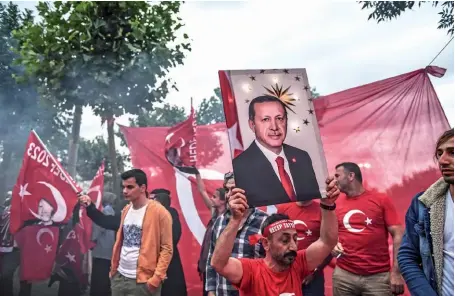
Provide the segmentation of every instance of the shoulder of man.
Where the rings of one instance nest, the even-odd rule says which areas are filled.
[[[287,144],[283,144],[283,149],[285,150],[285,154],[287,151],[288,153],[304,155],[309,156],[309,154],[308,152],[304,150]]]
[[[254,154],[256,148],[259,149],[255,143],[254,140],[245,150],[236,157],[233,160],[233,164],[236,163],[237,163],[245,159],[245,158],[248,159],[249,157],[250,156]]]

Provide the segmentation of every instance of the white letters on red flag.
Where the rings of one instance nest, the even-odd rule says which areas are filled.
[[[20,250],[20,279],[27,281],[39,281],[47,279],[51,274],[55,259],[59,238],[59,228],[56,226],[32,225],[23,228],[14,236]]]
[[[62,167],[60,163],[55,159],[42,142],[36,133],[32,131],[27,142],[22,164],[17,180],[12,193],[11,216],[10,229],[13,234],[18,231],[25,221],[30,220],[39,220],[45,225],[50,225],[54,223],[64,223],[68,221],[72,213],[72,209],[77,202],[77,193],[81,191],[80,187],[76,183]]]
[[[80,217],[80,221],[75,229],[78,234],[81,251],[84,254],[88,252],[94,245],[91,240],[93,224],[92,220],[87,216],[85,207],[81,207],[79,213]],[[104,189],[104,171],[105,167],[103,161],[92,182],[87,194],[95,205],[98,210],[102,211],[102,200]]]
[[[180,167],[188,167],[195,166],[197,162],[196,135],[196,124],[194,110],[191,106],[191,112],[188,119],[170,128],[165,139],[165,155],[167,159],[173,166]]]

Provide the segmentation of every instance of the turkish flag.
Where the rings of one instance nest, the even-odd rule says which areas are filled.
[[[164,140],[165,151],[164,152],[167,159],[174,167],[188,167],[195,166],[197,162],[196,137],[196,124],[194,110],[191,106],[191,112],[188,119],[170,128]]]
[[[84,266],[84,256],[80,247],[81,231],[79,231],[79,222],[73,226],[73,228],[67,235],[65,239],[60,247],[57,255],[55,259],[55,267],[54,272],[62,278],[70,282],[74,282],[76,281],[85,284],[87,280]]]
[[[41,220],[42,224],[49,225],[56,223],[66,223],[72,214],[71,210],[77,202],[77,193],[82,190],[63,168],[61,165],[49,151],[35,132],[32,130],[27,142],[22,164],[16,183],[13,189],[12,196],[10,230],[13,235],[18,231],[25,221],[30,220]]]
[[[93,223],[91,219],[87,215],[85,207],[81,207],[79,211],[80,220],[77,226],[76,230],[79,235],[79,241],[82,253],[84,254],[88,252],[95,244],[91,240],[92,235]],[[87,194],[95,205],[98,210],[102,211],[102,199],[104,191],[104,171],[105,167],[103,161],[92,182],[89,189],[88,188]]]
[[[27,281],[39,281],[47,279],[51,274],[55,259],[59,238],[59,228],[56,226],[32,225],[23,228],[14,236],[20,250],[20,279]]]

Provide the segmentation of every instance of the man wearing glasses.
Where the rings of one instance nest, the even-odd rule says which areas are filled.
[[[246,210],[238,230],[232,253],[232,257],[241,258],[260,258],[265,256],[264,250],[260,244],[251,245],[249,241],[249,236],[259,234],[263,221],[269,216],[264,212],[255,208],[251,208]],[[207,291],[209,296],[239,296],[239,291],[229,281],[220,275],[211,267],[210,262],[215,246],[217,240],[229,222],[232,215],[228,207],[226,212],[220,215],[214,223],[210,240],[208,259],[206,262],[206,276],[205,291]],[[232,193],[232,190],[235,186],[234,173],[226,173],[224,180],[224,188],[226,192],[226,201],[228,201]]]

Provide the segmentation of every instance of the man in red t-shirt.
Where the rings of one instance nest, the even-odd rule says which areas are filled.
[[[321,212],[319,202],[312,200],[307,201],[302,201],[277,205],[277,213],[287,215],[290,219],[294,221],[295,227],[297,232],[298,250],[305,250],[314,242],[318,240],[320,236],[321,218]],[[333,255],[329,255],[327,259],[310,274],[303,282],[302,287],[303,295],[308,296],[324,296],[325,291],[324,284],[324,275],[323,271],[325,266],[330,263]]]
[[[265,219],[261,229],[263,246],[266,251],[266,258],[260,259],[232,258],[230,255],[243,214],[249,207],[243,189],[235,188],[229,201],[229,205],[232,212],[232,217],[227,226],[218,239],[211,261],[212,267],[221,275],[227,279],[240,290],[240,296],[283,296],[287,295],[302,296],[301,286],[303,281],[309,274],[313,270],[325,260],[337,243],[338,234],[337,219],[335,212],[335,202],[339,194],[334,177],[327,179],[327,198],[322,200],[320,204],[322,221],[320,238],[305,250],[297,250],[297,233],[294,222],[285,215],[281,214],[274,214]],[[250,238],[253,244],[255,239]]]
[[[339,240],[344,250],[342,255],[337,261],[337,265],[333,274],[333,296],[388,296],[393,294],[398,295],[404,293],[404,282],[398,268],[397,255],[403,233],[403,228],[398,218],[396,210],[389,197],[383,194],[365,189],[362,184],[362,176],[359,166],[354,163],[346,162],[336,166],[336,176],[340,190],[344,194],[340,196],[337,212],[339,225]],[[390,233],[393,239],[393,267],[391,272],[390,264],[388,238]]]

